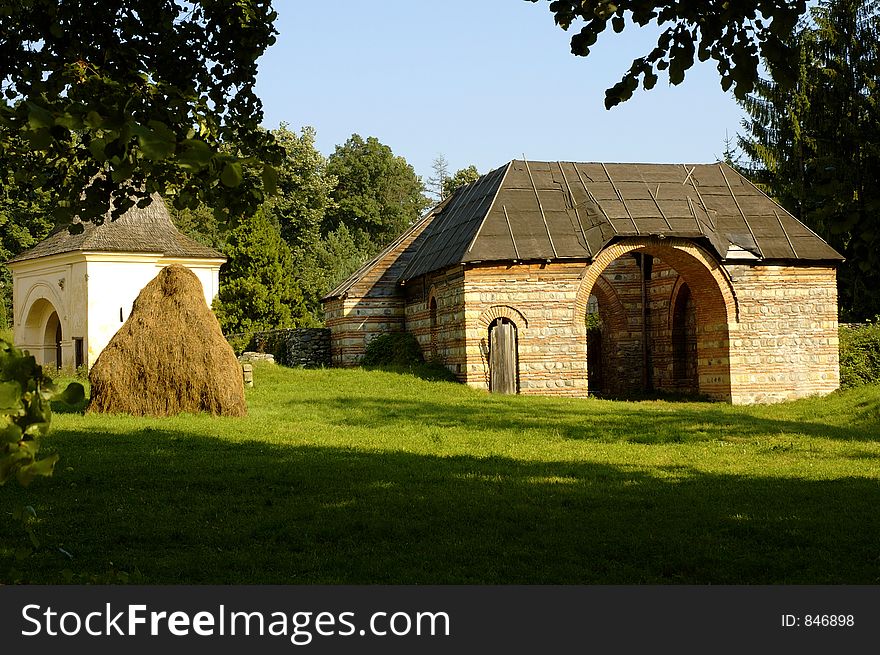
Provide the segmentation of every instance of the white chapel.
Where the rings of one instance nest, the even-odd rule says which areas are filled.
[[[134,207],[117,220],[99,225],[84,223],[84,232],[72,234],[64,227],[57,230],[45,240],[14,258],[8,264],[13,276],[13,343],[34,355],[40,364],[68,368],[93,365],[100,353],[128,317],[135,299],[143,287],[166,266],[176,262],[191,269],[201,282],[209,306],[219,291],[219,268],[226,260],[222,254],[182,234],[174,225],[161,198],[154,195],[152,204],[142,209]]]

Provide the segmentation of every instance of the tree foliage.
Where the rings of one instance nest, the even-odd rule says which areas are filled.
[[[0,149],[0,329],[7,327],[12,308],[11,274],[6,264],[8,260],[34,245],[48,234],[53,226],[50,213],[49,193],[26,183],[16,183],[15,178],[16,163],[3,155]]]
[[[441,152],[432,162],[432,174],[428,179],[426,187],[431,197],[432,202],[439,203],[445,196],[445,190],[449,177],[449,163]]]
[[[846,257],[838,272],[840,304],[845,319],[860,320],[880,313],[880,182],[880,3],[855,0],[825,0],[811,10],[809,18],[792,40],[797,68],[796,83],[789,87],[775,83],[775,68],[769,67],[773,79],[760,81],[754,93],[742,102],[750,117],[744,123],[745,133],[738,142],[751,160],[750,174],[775,198]]]
[[[328,172],[327,160],[315,147],[316,134],[313,127],[304,127],[299,136],[283,123],[273,133],[277,142],[283,149],[284,155],[278,167],[278,194],[267,201],[267,210],[279,224],[283,238],[294,251],[301,251],[308,248],[320,237],[321,227],[326,214],[334,205],[332,194],[336,186],[336,178]]]
[[[228,260],[220,270],[221,280],[219,294],[214,304],[214,310],[225,334],[254,332],[285,327],[296,327],[305,313],[301,293],[291,277],[292,259],[289,248],[281,237],[278,227],[271,221],[264,211],[260,210],[243,220],[228,236],[225,250]]]
[[[476,166],[471,165],[466,168],[460,169],[453,175],[444,181],[443,192],[443,197],[447,197],[460,187],[471,183],[479,179],[480,174]]]
[[[806,10],[806,0],[550,0],[549,7],[558,25],[567,31],[580,20],[584,24],[571,39],[571,50],[574,55],[587,56],[609,24],[615,33],[620,33],[630,24],[643,27],[653,23],[662,28],[655,49],[635,60],[619,82],[606,91],[605,106],[610,108],[630,98],[641,82],[646,91],[658,82],[658,71],[668,71],[669,81],[675,85],[681,83],[697,57],[700,61],[715,60],[724,91],[732,88],[739,99],[751,92],[758,77],[758,66],[761,58],[775,69],[778,82],[788,82],[794,79],[793,50],[789,38],[799,18]]]
[[[59,2],[55,0],[0,0],[0,154],[17,161],[15,181],[51,191],[56,217],[63,222],[78,214],[83,220],[102,221],[110,209],[116,218],[136,202],[146,205],[155,190],[172,198],[175,208],[195,208],[201,202],[237,215],[258,205],[274,187],[274,168],[280,153],[269,132],[259,129],[263,107],[254,92],[258,56],[275,41],[273,22],[276,16],[269,0],[119,0],[108,3]],[[248,163],[262,166],[260,177],[245,180],[241,168]]]
[[[326,214],[324,233],[334,232],[341,226],[345,226],[365,253],[374,254],[417,220],[429,203],[423,194],[423,183],[403,157],[394,155],[391,149],[372,136],[366,139],[354,134],[329,157],[327,171],[338,180],[333,196],[336,204]]]
[[[58,458],[57,454],[39,459],[40,438],[48,433],[51,420],[51,400],[59,400],[72,405],[83,402],[84,390],[81,384],[73,383],[59,393],[52,380],[45,375],[41,366],[37,365],[34,357],[24,353],[5,341],[0,340],[0,442],[0,485],[14,477],[23,485],[28,485],[35,477],[51,475]]]

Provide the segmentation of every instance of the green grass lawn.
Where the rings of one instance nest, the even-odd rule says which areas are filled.
[[[16,563],[13,551],[27,540],[11,520],[0,521],[0,580],[36,583],[104,581],[113,570],[138,583],[855,583],[878,584],[880,574],[880,387],[875,386],[782,405],[744,408],[712,403],[626,402],[490,396],[453,383],[429,382],[407,375],[357,370],[302,371],[256,364],[256,389],[249,391],[250,416],[244,420],[186,416],[163,420],[57,413],[45,448],[62,456],[54,476],[22,489],[13,483],[0,490],[0,503],[7,516],[17,504],[36,508],[41,549]]]

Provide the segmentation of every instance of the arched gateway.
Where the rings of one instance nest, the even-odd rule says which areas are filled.
[[[617,322],[602,321],[608,325],[602,339],[616,342],[618,352],[613,364],[618,393],[642,391],[693,392],[724,400],[731,399],[730,334],[737,331],[737,301],[731,281],[715,257],[703,247],[689,240],[651,237],[634,237],[624,239],[603,249],[587,268],[576,294],[573,318],[575,330],[583,326],[589,298],[598,292],[608,297],[610,288],[617,303],[604,312],[600,302],[600,317],[606,313],[615,316]],[[682,339],[687,340],[687,316],[680,315],[676,326],[675,301],[681,293],[682,286],[686,289],[696,318],[690,327],[696,348],[695,358],[681,343]],[[682,370],[690,366],[695,368],[695,385],[681,384]]]
[[[620,395],[638,391],[698,393],[737,403],[768,402],[830,392],[838,387],[836,268],[842,257],[823,241],[726,164],[621,164],[513,161],[455,192],[374,259],[324,299],[334,363],[354,365],[371,335],[386,330],[409,330],[464,383],[488,390],[493,379],[489,327],[502,316],[516,327],[515,350],[508,347],[504,366],[516,371],[518,393],[581,397],[593,393]],[[442,323],[442,336],[430,327]]]

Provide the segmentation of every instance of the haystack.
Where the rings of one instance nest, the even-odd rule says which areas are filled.
[[[168,416],[184,412],[208,412],[215,415],[244,416],[246,411],[241,367],[230,345],[223,336],[218,321],[206,303],[200,281],[192,271],[175,263],[163,269],[141,292],[134,302],[130,316],[102,352],[90,372],[91,400],[89,411],[138,415]]]

